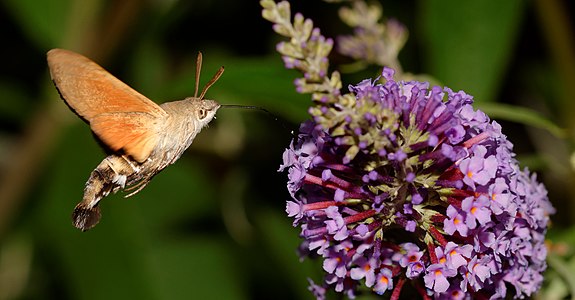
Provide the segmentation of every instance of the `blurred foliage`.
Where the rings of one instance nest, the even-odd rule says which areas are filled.
[[[258,1],[199,0],[195,1],[5,0],[0,3],[0,32],[3,36],[2,63],[0,70],[0,299],[310,299],[306,277],[318,278],[322,268],[308,261],[299,264],[296,250],[300,239],[283,212],[288,195],[285,175],[276,172],[293,131],[306,116],[309,99],[294,92],[295,71],[286,71],[274,47],[279,39],[261,16]],[[501,123],[521,161],[537,171],[546,184],[552,201],[558,209],[551,232],[549,283],[541,294],[541,299],[562,299],[573,292],[574,259],[575,177],[570,161],[574,143],[573,92],[575,68],[573,45],[572,1],[471,1],[383,1],[384,16],[396,18],[407,27],[411,35],[399,57],[406,72],[430,74],[451,88],[466,90]],[[51,84],[45,62],[45,51],[55,47],[71,49],[86,55],[147,96],[158,102],[183,98],[193,93],[196,52],[204,52],[202,84],[223,64],[227,70],[206,96],[225,104],[261,105],[279,116],[279,122],[258,111],[220,110],[216,120],[203,131],[179,162],[163,171],[138,195],[124,200],[121,193],[104,199],[102,223],[84,234],[73,227],[70,218],[72,208],[80,200],[86,178],[104,156],[87,127],[66,108]],[[313,19],[327,37],[349,31],[337,18],[338,3],[302,0],[291,1],[294,9]],[[344,86],[375,75],[375,68],[343,76]],[[332,68],[350,61],[334,56]]]

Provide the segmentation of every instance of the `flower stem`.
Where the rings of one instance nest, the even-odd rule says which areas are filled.
[[[324,209],[331,206],[335,206],[339,205],[339,203],[335,201],[320,201],[322,202],[317,202],[305,204],[303,206],[303,211],[316,210]]]
[[[369,209],[371,210],[364,211],[344,218],[345,223],[348,224],[358,222],[366,219],[375,215],[376,211],[373,209]]]
[[[463,143],[463,145],[465,148],[469,148],[474,145],[481,142],[489,137],[489,133],[487,132],[483,132],[469,139]]]
[[[429,229],[429,233],[439,242],[441,246],[446,247],[444,246],[448,243],[447,242],[445,238],[434,226],[430,226]]]
[[[405,282],[405,277],[401,277],[398,281],[394,289],[390,298],[390,300],[398,300],[403,286]]]

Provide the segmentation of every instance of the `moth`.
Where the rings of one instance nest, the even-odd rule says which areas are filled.
[[[61,97],[70,108],[74,112],[88,124],[96,137],[111,153],[92,171],[85,185],[83,198],[73,210],[72,217],[74,226],[83,231],[93,228],[101,218],[99,203],[103,197],[121,190],[128,191],[126,197],[130,197],[143,189],[154,176],[169,165],[175,163],[191,144],[196,136],[214,117],[221,105],[213,100],[204,99],[206,92],[223,75],[224,67],[220,68],[197,96],[203,54],[198,53],[196,65],[195,88],[194,96],[178,101],[168,102],[158,105],[115,77],[91,60],[77,53],[62,49],[52,49],[46,54],[51,77]]]

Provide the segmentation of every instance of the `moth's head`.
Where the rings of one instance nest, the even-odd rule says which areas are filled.
[[[196,100],[194,103],[196,106],[194,110],[195,115],[197,121],[198,120],[202,127],[206,126],[214,117],[217,111],[220,107],[220,104],[213,100],[204,99],[200,100]]]
[[[200,128],[206,126],[214,117],[216,113],[220,106],[220,104],[213,100],[203,99],[208,89],[220,78],[224,71],[224,67],[220,67],[220,68],[213,77],[204,87],[201,92],[199,96],[198,95],[199,80],[202,61],[202,55],[200,51],[197,56],[196,69],[196,73],[195,90],[194,97],[190,97],[186,99],[191,99],[191,103],[193,104],[193,111],[195,115],[196,119],[200,125]]]

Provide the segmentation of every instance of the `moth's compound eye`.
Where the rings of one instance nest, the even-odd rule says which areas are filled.
[[[199,109],[198,114],[199,119],[201,120],[207,117],[207,110],[203,109]]]

